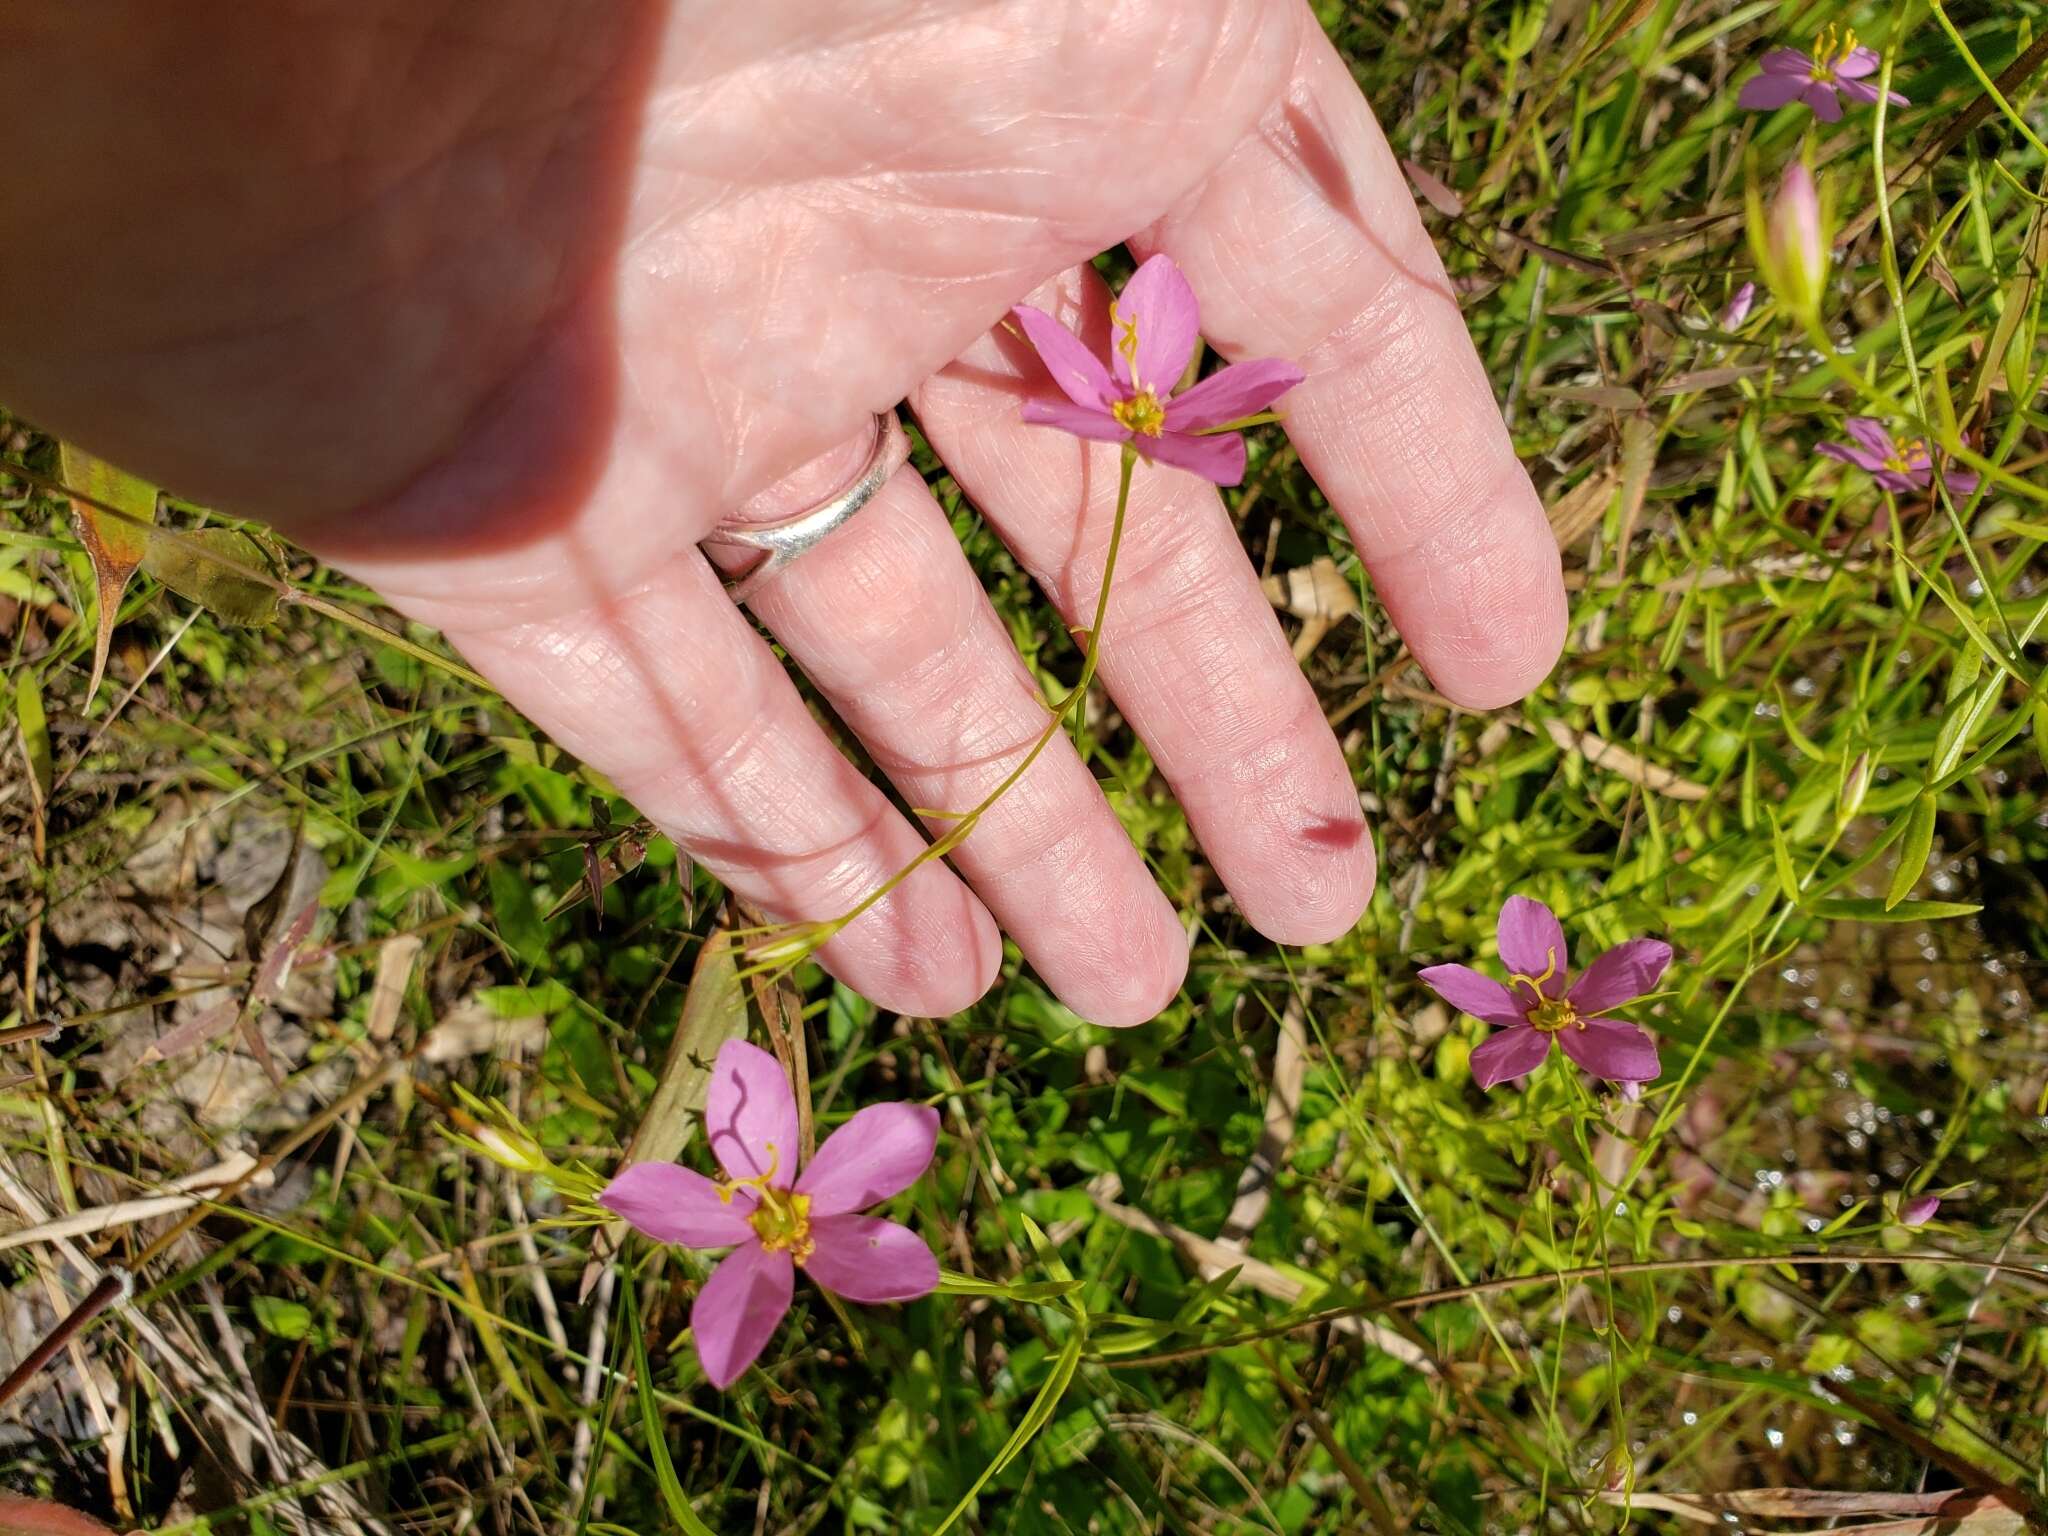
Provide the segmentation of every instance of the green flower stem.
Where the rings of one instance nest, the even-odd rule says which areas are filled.
[[[1121,450],[1118,492],[1101,582],[1080,678],[1074,687],[1051,705],[1051,719],[1018,765],[972,808],[953,817],[954,825],[843,914],[819,923],[791,925],[785,930],[792,937],[757,948],[756,953],[786,946],[792,951],[766,957],[741,972],[742,976],[781,972],[821,946],[884,899],[923,866],[948,855],[969,837],[981,817],[1017,784],[1065,726],[1070,713],[1077,712],[1096,674],[1112,583],[1127,518],[1129,497],[1137,455],[1128,443]],[[926,811],[920,814],[951,816],[951,813]]]

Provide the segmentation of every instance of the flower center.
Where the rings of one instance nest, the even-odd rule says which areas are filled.
[[[1924,440],[1914,439],[1902,445],[1894,443],[1892,452],[1885,461],[1886,468],[1899,473],[1914,474],[1929,462]]]
[[[1525,1009],[1524,1016],[1529,1025],[1540,1032],[1554,1033],[1569,1027],[1585,1028],[1569,998],[1551,998],[1543,990],[1543,984],[1556,975],[1558,970],[1555,951],[1547,953],[1548,963],[1544,971],[1535,977],[1512,972],[1507,980],[1510,988],[1519,986],[1528,988],[1532,1001]]]
[[[1154,393],[1148,389],[1141,389],[1129,399],[1116,402],[1110,408],[1114,419],[1122,426],[1137,435],[1156,437],[1162,435],[1165,416],[1164,408]]]
[[[1555,1033],[1570,1027],[1585,1028],[1584,1021],[1579,1018],[1571,1002],[1564,998],[1553,999],[1545,998],[1530,1008],[1525,1016],[1529,1024],[1539,1032]]]
[[[811,1200],[808,1196],[765,1189],[760,1190],[760,1203],[749,1220],[766,1252],[788,1251],[795,1263],[802,1265],[816,1249],[809,1217]]]
[[[1834,83],[1837,69],[1857,47],[1856,35],[1853,30],[1840,31],[1832,23],[1817,36],[1812,51],[1811,79],[1826,84]]]

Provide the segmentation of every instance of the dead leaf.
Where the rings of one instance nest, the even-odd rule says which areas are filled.
[[[1550,505],[1548,515],[1557,547],[1561,552],[1574,546],[1603,516],[1619,478],[1618,470],[1607,466],[1586,478]]]
[[[1544,397],[1574,403],[1581,403],[1619,411],[1634,411],[1640,409],[1644,402],[1637,390],[1623,386],[1599,385],[1553,386],[1537,392]]]
[[[392,1038],[414,966],[425,942],[415,934],[398,934],[389,938],[380,946],[371,996],[366,1011],[365,1035],[374,1042],[383,1044]]]
[[[480,1055],[509,1056],[536,1053],[546,1042],[547,1020],[541,1015],[504,1018],[473,996],[457,1003],[424,1037],[417,1052],[420,1060],[434,1064],[442,1064]]]
[[[1456,192],[1440,179],[1413,161],[1403,159],[1401,163],[1412,184],[1434,210],[1450,218],[1460,218],[1465,211],[1463,202]]]
[[[94,571],[97,608],[93,666],[85,700],[88,708],[102,680],[113,629],[126,586],[147,553],[158,497],[155,487],[67,443],[60,444],[60,474],[65,485],[82,493],[72,500],[72,521]]]
[[[1270,602],[1301,622],[1302,627],[1293,647],[1297,662],[1305,662],[1329,630],[1346,617],[1359,618],[1363,615],[1354,586],[1330,557],[1323,556],[1307,565],[1265,578],[1261,585]]]
[[[1646,415],[1634,415],[1623,421],[1621,436],[1621,519],[1617,545],[1624,557],[1633,536],[1648,487],[1650,473],[1655,463],[1657,440],[1657,425]]]
[[[1710,791],[1705,786],[1684,778],[1671,770],[1652,763],[1590,732],[1575,731],[1561,720],[1549,719],[1542,722],[1543,728],[1553,742],[1562,750],[1582,756],[1592,766],[1617,775],[1653,792],[1675,800],[1694,801],[1706,799]]]
[[[52,1502],[0,1494],[0,1536],[113,1536],[110,1528],[77,1510]]]
[[[1237,1184],[1234,1201],[1217,1236],[1219,1244],[1242,1250],[1259,1224],[1271,1200],[1273,1182],[1291,1144],[1307,1065],[1304,1015],[1299,999],[1289,998],[1280,1020],[1261,1137]]]
[[[1772,364],[1751,364],[1747,365],[1733,365],[1696,370],[1672,376],[1657,386],[1654,392],[1659,397],[1712,390],[1768,371]]]

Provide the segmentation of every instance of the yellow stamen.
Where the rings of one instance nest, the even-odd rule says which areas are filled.
[[[715,1186],[722,1204],[730,1204],[736,1192],[742,1189],[751,1189],[764,1196],[774,1193],[767,1188],[779,1169],[779,1150],[775,1142],[764,1143],[770,1157],[769,1169],[758,1175],[745,1178],[732,1177],[716,1182]]]
[[[1551,998],[1543,990],[1543,984],[1558,974],[1558,967],[1555,950],[1547,950],[1547,966],[1535,977],[1512,972],[1508,979],[1510,987],[1517,985],[1528,987],[1533,1001],[1525,1015],[1529,1024],[1541,1032],[1556,1032],[1568,1027],[1585,1028],[1568,998]]]
[[[795,1263],[802,1265],[816,1250],[809,1219],[810,1196],[763,1189],[760,1204],[751,1216],[750,1221],[764,1250],[770,1253],[787,1250]]]
[[[1831,23],[1816,38],[1811,55],[1813,62],[1811,78],[1820,83],[1833,83],[1837,69],[1858,47],[1854,30],[1840,31]]]
[[[1149,390],[1141,390],[1129,399],[1116,402],[1110,407],[1114,420],[1136,435],[1155,437],[1162,435],[1165,416],[1164,408],[1156,396]]]
[[[1124,360],[1127,376],[1134,390],[1143,391],[1146,386],[1136,375],[1136,358],[1139,345],[1137,321],[1134,317],[1127,319],[1120,312],[1116,302],[1111,301],[1110,315],[1115,338],[1113,344],[1115,352]]]

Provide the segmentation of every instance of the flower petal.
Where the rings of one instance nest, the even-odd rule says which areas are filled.
[[[1088,440],[1120,442],[1129,440],[1132,434],[1106,410],[1094,407],[1078,406],[1064,400],[1039,398],[1025,400],[1021,407],[1022,418],[1026,423],[1052,426]]]
[[[1559,1041],[1568,1056],[1595,1076],[1612,1081],[1648,1082],[1660,1076],[1661,1066],[1654,1040],[1639,1026],[1620,1020],[1590,1019],[1557,1032]]]
[[[1850,50],[1833,68],[1834,75],[1840,80],[1855,80],[1879,71],[1882,62],[1881,55],[1875,50],[1860,46]]]
[[[706,1120],[712,1152],[732,1179],[753,1179],[772,1173],[768,1185],[779,1190],[789,1190],[796,1176],[799,1153],[797,1107],[786,1075],[775,1057],[746,1041],[734,1039],[720,1047],[707,1099]]]
[[[1816,452],[1823,456],[1853,465],[1873,474],[1883,470],[1885,458],[1860,447],[1830,442],[1817,445]]]
[[[1745,83],[1738,94],[1737,103],[1740,108],[1755,110],[1773,110],[1784,106],[1799,98],[1806,89],[1808,82],[1804,76],[1776,73],[1767,73],[1753,77]]]
[[[673,1163],[644,1162],[630,1165],[615,1176],[598,1197],[598,1203],[629,1222],[641,1234],[657,1241],[693,1248],[718,1248],[746,1242],[755,1236],[749,1220],[758,1203],[748,1190],[733,1191],[729,1200],[721,1199],[715,1182],[696,1172]]]
[[[1046,313],[1028,305],[1017,305],[1011,313],[1045,365],[1054,382],[1076,405],[1092,409],[1106,409],[1108,402],[1121,398],[1124,392],[1117,387],[1104,363],[1077,337]]]
[[[1889,431],[1879,419],[1867,417],[1851,417],[1846,420],[1845,429],[1854,441],[1877,458],[1881,464],[1897,453],[1897,447]]]
[[[1480,1088],[1489,1090],[1501,1082],[1526,1075],[1542,1063],[1549,1050],[1549,1036],[1525,1025],[1499,1030],[1472,1051],[1468,1064]]]
[[[1673,958],[1671,946],[1662,940],[1643,938],[1628,941],[1598,956],[1571,987],[1568,994],[1576,1010],[1583,1014],[1600,1013],[1652,991]]]
[[[1796,49],[1788,48],[1777,48],[1766,53],[1760,61],[1760,67],[1769,74],[1795,76],[1804,81],[1810,78],[1812,73],[1812,62],[1810,56]]]
[[[1194,385],[1167,404],[1164,423],[1168,432],[1191,433],[1218,426],[1256,414],[1301,382],[1305,376],[1299,368],[1283,359],[1258,359],[1230,365]]]
[[[1842,119],[1843,110],[1834,86],[1828,83],[1814,82],[1803,91],[1801,98],[1811,109],[1819,121],[1833,123]]]
[[[1192,356],[1199,331],[1199,310],[1193,290],[1176,264],[1162,253],[1143,262],[1114,303],[1112,321],[1113,342],[1118,348],[1112,368],[1120,364],[1132,390],[1149,389],[1162,401],[1178,383]],[[1135,329],[1134,356],[1128,356],[1121,350],[1128,326]]]
[[[1418,978],[1444,1001],[1463,1012],[1495,1024],[1511,1027],[1525,1023],[1525,1017],[1512,992],[1503,984],[1470,967],[1460,964],[1445,964],[1420,970]]]
[[[937,1111],[927,1106],[897,1102],[871,1104],[859,1110],[827,1138],[796,1184],[796,1191],[810,1198],[813,1219],[863,1210],[906,1189],[927,1171],[934,1154],[939,1118]]]
[[[805,1272],[824,1289],[849,1301],[870,1304],[911,1300],[931,1293],[939,1283],[939,1264],[924,1241],[906,1227],[881,1218],[846,1213],[812,1222],[814,1250],[804,1263]]]
[[[1140,454],[1148,460],[1186,470],[1220,486],[1234,486],[1241,482],[1245,470],[1246,453],[1242,437],[1235,433],[1207,436],[1198,436],[1168,432],[1156,437],[1137,435],[1131,440]]]
[[[700,1289],[691,1310],[691,1331],[698,1356],[708,1379],[721,1391],[728,1387],[756,1360],[789,1308],[793,1290],[794,1266],[787,1251],[768,1252],[757,1242],[749,1242],[725,1258]]]
[[[1497,943],[1501,959],[1511,973],[1532,978],[1544,977],[1542,989],[1546,996],[1558,997],[1564,994],[1569,961],[1565,937],[1554,913],[1540,901],[1519,895],[1508,897],[1500,912],[1497,929]]]
[[[1951,496],[1957,498],[1967,498],[1977,490],[1981,477],[1975,472],[1964,467],[1951,466],[1943,470],[1942,479]]]
[[[1931,482],[1931,473],[1925,469],[1903,472],[1887,468],[1873,471],[1873,477],[1877,484],[1896,493],[1911,492],[1926,488]]]

